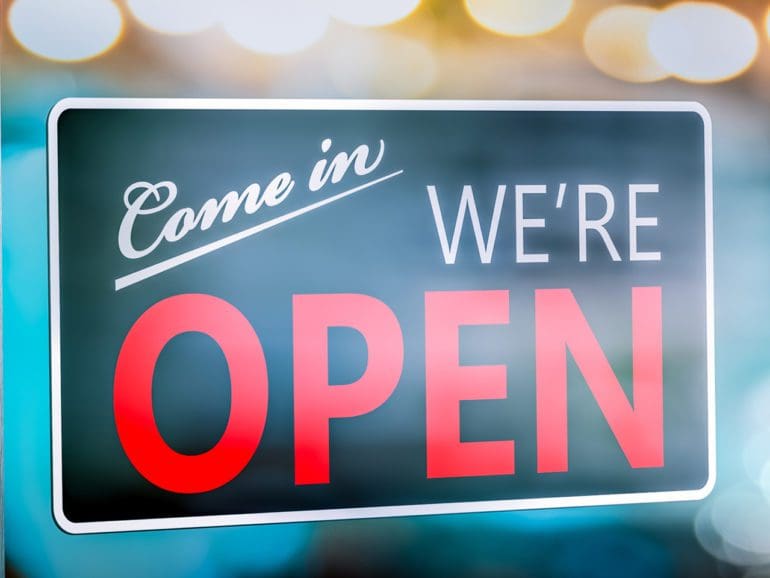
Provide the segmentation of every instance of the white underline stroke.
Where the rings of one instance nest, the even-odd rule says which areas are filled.
[[[319,208],[337,201],[375,185],[402,174],[404,170],[399,170],[304,207],[216,241],[173,257],[124,276],[115,279],[115,292],[125,288],[222,248]]]

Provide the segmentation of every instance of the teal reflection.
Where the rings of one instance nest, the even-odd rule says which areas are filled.
[[[75,536],[65,534],[55,526],[51,512],[49,385],[48,360],[48,330],[46,154],[41,141],[41,130],[49,104],[39,103],[35,114],[4,115],[3,172],[3,331],[14,339],[4,339],[5,519],[6,553],[13,568],[24,576],[133,577],[178,577],[207,578],[275,573],[287,567],[306,546],[310,538],[310,526],[299,525]],[[36,126],[34,131],[20,130],[26,126]]]

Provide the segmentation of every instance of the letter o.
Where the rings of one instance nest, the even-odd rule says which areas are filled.
[[[181,294],[161,300],[143,313],[128,332],[118,356],[114,380],[114,412],[118,436],[128,458],[141,475],[156,486],[172,492],[189,494],[210,491],[220,487],[235,478],[248,463],[259,445],[267,417],[268,383],[266,364],[262,348],[254,329],[238,309],[224,300],[205,294]],[[196,456],[177,453],[163,440],[155,421],[152,398],[153,374],[158,357],[165,346],[173,337],[186,332],[198,332],[206,334],[216,341],[226,358],[231,380],[231,403],[229,419],[223,435],[213,448]]]

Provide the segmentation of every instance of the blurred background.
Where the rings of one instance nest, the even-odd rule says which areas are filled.
[[[671,3],[594,0],[15,0],[2,3],[2,214],[6,565],[9,576],[147,577],[366,576],[600,577],[609,576],[770,576],[770,272],[767,255],[770,245],[770,3],[764,0]],[[47,293],[45,119],[56,100],[70,96],[336,98],[587,99],[698,100],[709,109],[714,123],[716,324],[718,476],[715,492],[703,502],[86,536],[67,536],[56,527],[51,516]]]

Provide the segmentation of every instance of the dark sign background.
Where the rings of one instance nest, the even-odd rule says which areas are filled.
[[[73,109],[63,112],[58,124],[62,462],[63,512],[72,523],[99,521],[698,489],[707,481],[707,366],[704,125],[696,112],[385,111]],[[242,311],[260,337],[269,373],[269,410],[262,442],[247,468],[231,483],[202,495],[177,495],[154,487],[131,466],[118,441],[112,407],[113,372],[122,341],[137,318],[152,304],[179,293],[206,293],[225,299]],[[657,469],[631,470],[575,363],[569,365],[569,473],[536,474],[534,343],[534,289],[570,287],[627,393],[631,393],[631,286],[663,286],[665,467]],[[331,423],[331,484],[312,486],[294,485],[292,394],[292,294],[365,293],[385,302],[398,317],[404,337],[405,357],[402,378],[390,400],[370,414]],[[428,480],[425,467],[424,291],[506,289],[511,292],[511,321],[509,325],[468,327],[461,330],[461,362],[474,365],[505,364],[508,369],[508,399],[462,402],[462,440],[516,440],[516,475]],[[117,231],[124,214],[123,192],[132,182],[174,180],[180,191],[174,206],[198,209],[207,199],[269,180],[281,171],[290,171],[298,183],[285,203],[161,246],[149,257],[131,262],[118,252]],[[193,454],[212,448],[224,430],[229,410],[229,378],[224,356],[212,340],[201,334],[185,334],[172,340],[159,358],[154,379],[154,407],[159,429],[174,450]],[[481,265],[468,218],[455,265],[445,265],[425,186],[436,185],[450,236],[462,187],[472,184],[486,232],[498,184],[508,185],[492,264]],[[113,283],[119,277],[401,168],[403,175],[117,292]],[[327,136],[338,152],[383,139],[387,146],[381,167],[369,177],[351,176],[314,194],[305,185]],[[589,234],[588,263],[578,261],[577,184],[607,185],[615,194],[615,218],[607,226],[624,261],[613,262],[597,235]],[[354,330],[330,331],[330,383],[347,383],[359,378],[366,364],[366,344]],[[527,252],[549,252],[550,264],[515,263],[514,185],[547,184],[549,194],[527,196],[527,218],[546,217],[547,228],[526,230]],[[660,195],[639,195],[640,216],[658,216],[659,227],[640,230],[640,250],[661,251],[661,262],[628,262],[628,184],[660,183]],[[564,208],[555,209],[556,193],[561,182],[568,184]],[[146,240],[156,234],[162,221],[147,221]]]

